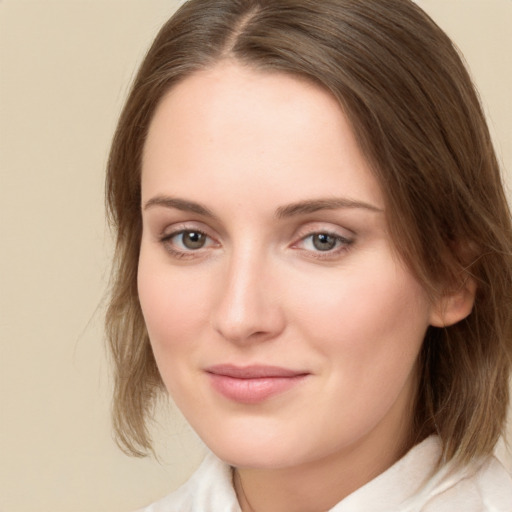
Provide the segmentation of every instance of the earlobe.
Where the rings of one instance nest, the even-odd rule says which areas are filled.
[[[460,288],[453,292],[448,292],[439,297],[433,307],[430,317],[430,325],[437,327],[447,327],[453,325],[467,317],[471,313],[474,303],[476,291],[476,282],[469,276]]]

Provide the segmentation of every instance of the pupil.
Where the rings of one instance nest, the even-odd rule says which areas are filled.
[[[204,246],[205,241],[205,237],[202,233],[190,231],[185,233],[183,237],[183,244],[189,249],[198,249]]]
[[[313,244],[316,249],[322,251],[326,251],[330,250],[334,248],[336,243],[336,239],[334,236],[327,234],[318,234],[313,237]]]

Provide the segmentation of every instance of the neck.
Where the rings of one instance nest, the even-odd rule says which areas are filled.
[[[353,454],[347,454],[342,465],[339,460],[322,460],[308,467],[297,467],[277,470],[237,469],[234,478],[234,485],[242,512],[319,512],[329,510],[346,497],[370,481],[388,468],[403,455],[404,451],[396,452],[390,451],[385,458],[381,457],[381,463],[378,467],[361,464],[361,453]],[[369,456],[376,456],[372,452]]]
[[[406,453],[411,447],[405,431],[393,437],[386,437],[387,442],[382,442],[383,438],[375,433],[371,433],[349,447],[323,458],[290,467],[272,469],[246,468],[236,468],[233,481],[242,512],[325,512],[390,467]],[[395,442],[388,441],[393,438]]]

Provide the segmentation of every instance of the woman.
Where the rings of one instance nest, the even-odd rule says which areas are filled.
[[[121,445],[137,456],[151,449],[146,422],[159,392],[165,388],[212,452],[189,483],[146,511],[355,511],[512,510],[512,482],[491,454],[505,424],[511,356],[511,224],[496,160],[478,99],[460,59],[446,35],[410,0],[357,1],[351,0],[193,0],[186,3],[161,30],[142,65],[119,122],[110,157],[107,180],[107,204],[117,235],[116,269],[107,325],[116,368],[115,427]]]

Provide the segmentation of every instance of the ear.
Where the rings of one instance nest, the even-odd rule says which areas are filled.
[[[474,303],[477,285],[472,277],[468,276],[460,288],[453,292],[446,292],[441,295],[434,304],[430,316],[430,325],[437,327],[447,327],[453,325],[467,317],[471,313]]]

